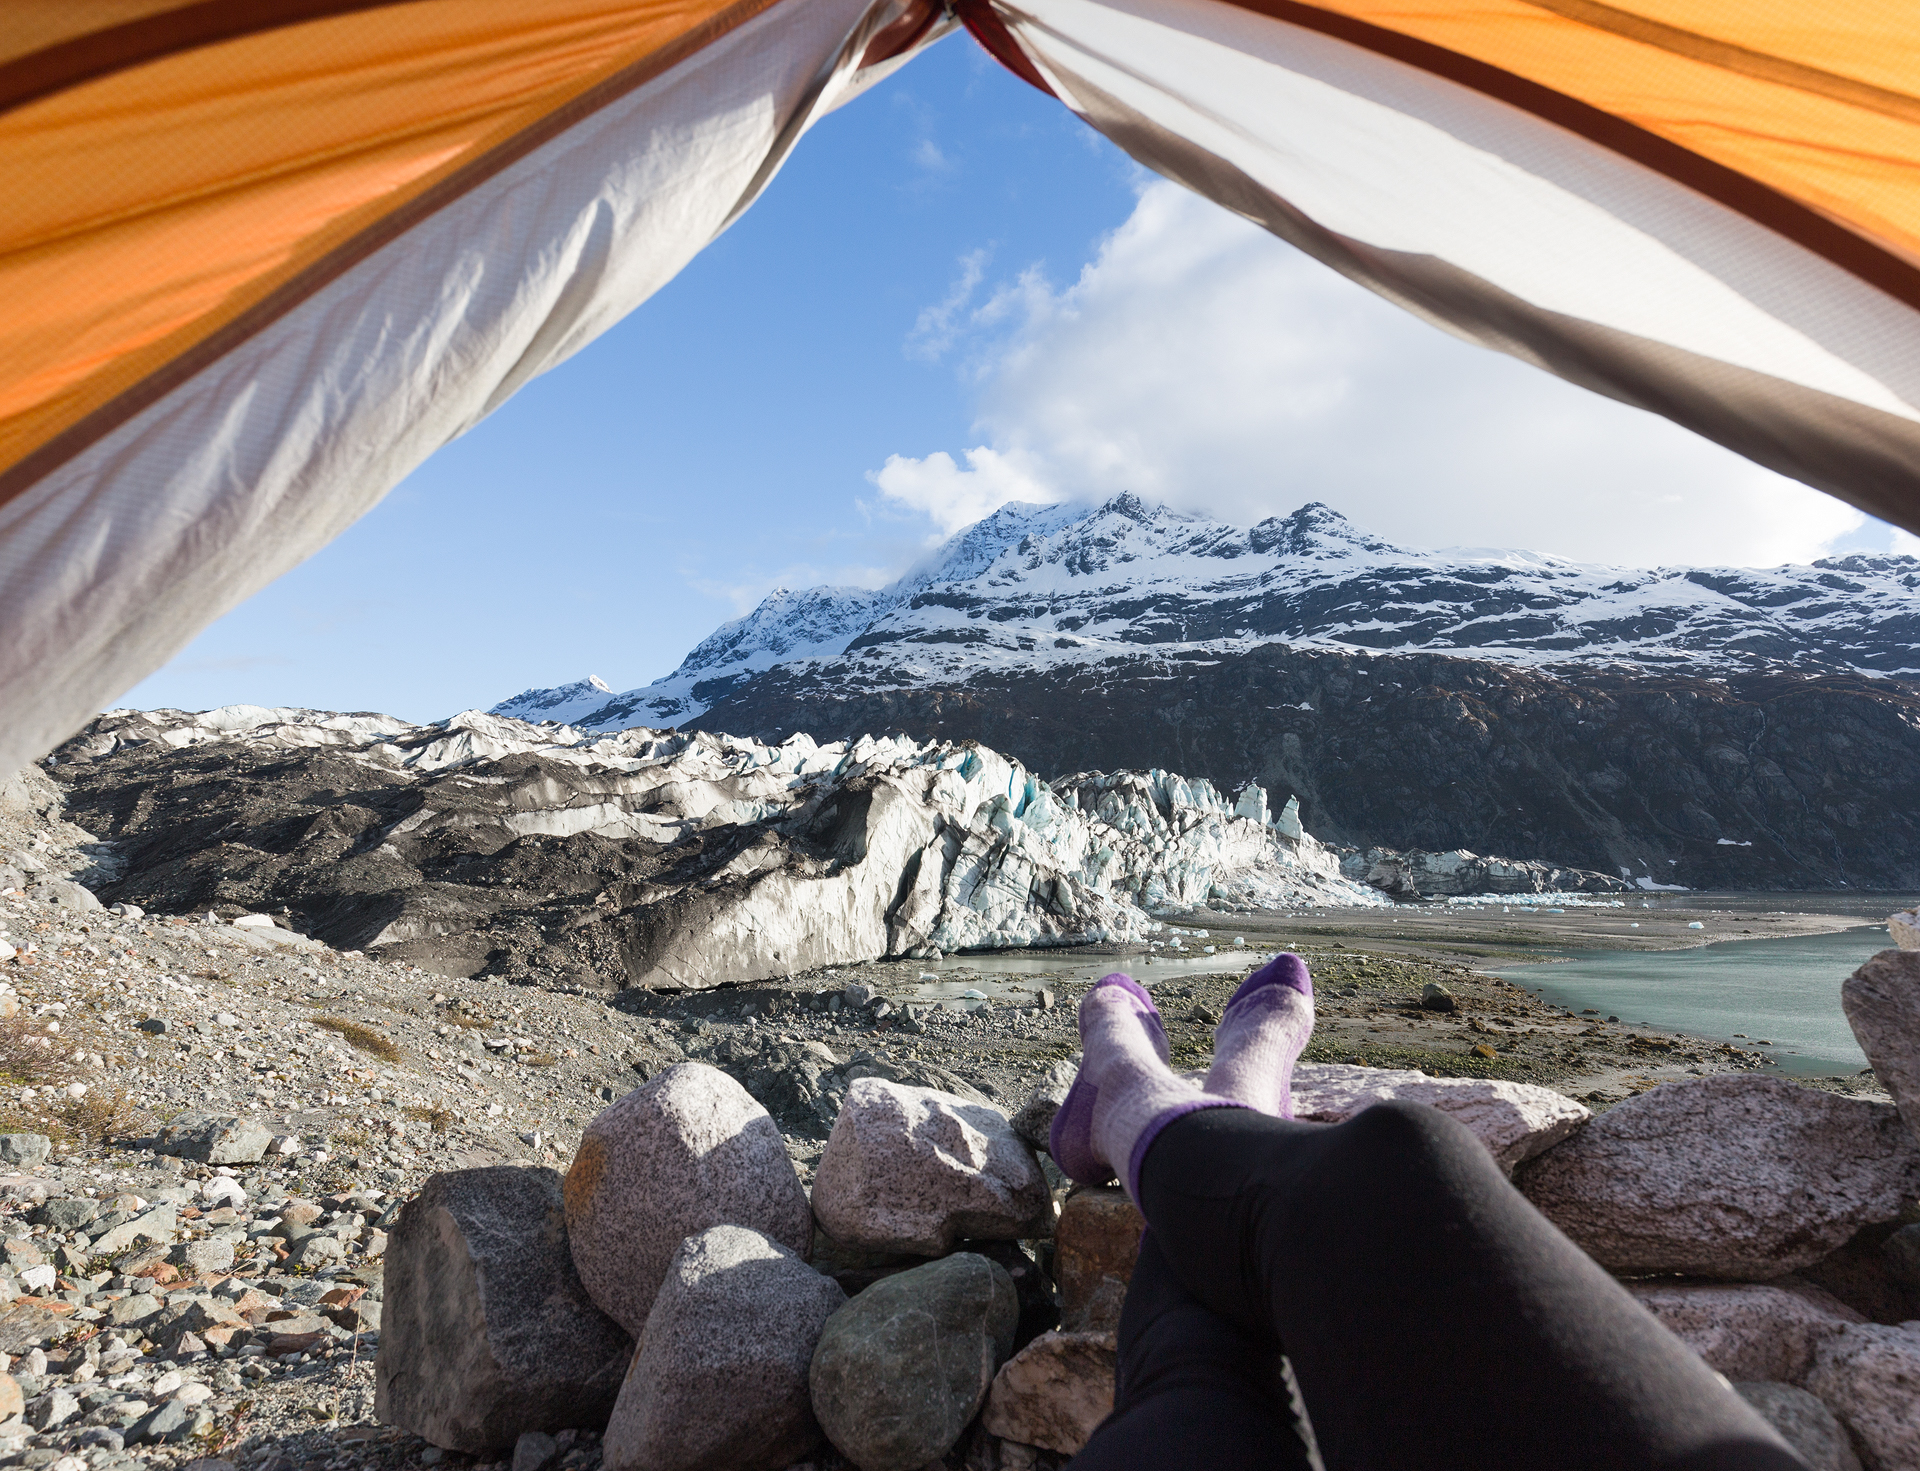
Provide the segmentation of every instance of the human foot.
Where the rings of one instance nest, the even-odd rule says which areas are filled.
[[[1077,1016],[1084,1053],[1079,1073],[1050,1130],[1050,1152],[1062,1170],[1081,1183],[1103,1184],[1119,1175],[1136,1202],[1138,1166],[1152,1140],[1172,1119],[1204,1107],[1239,1106],[1231,1099],[1198,1094],[1169,1068],[1164,1027],[1149,995],[1127,976],[1110,974],[1082,998]]]
[[[1204,1083],[1205,1092],[1231,1098],[1259,1111],[1283,1118],[1292,1118],[1291,1084],[1294,1067],[1312,1034],[1314,1019],[1311,978],[1303,960],[1291,953],[1283,953],[1247,978],[1228,1002],[1216,1031],[1214,1060]]]
[[[1050,1127],[1049,1152],[1062,1171],[1078,1183],[1104,1184],[1114,1179],[1114,1171],[1093,1152],[1091,1140],[1092,1121],[1099,1090],[1086,1063],[1084,1051],[1082,1065]],[[1084,1039],[1087,1025],[1087,1007],[1104,989],[1111,988],[1120,995],[1101,999],[1132,1013],[1158,1059],[1166,1063],[1171,1055],[1163,1021],[1148,991],[1124,973],[1112,973],[1102,978],[1082,1000],[1078,1023]]]

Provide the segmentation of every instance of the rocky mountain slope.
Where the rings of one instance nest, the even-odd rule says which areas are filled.
[[[1249,782],[1298,798],[1307,827],[1339,845],[1513,854],[1625,876],[1640,886],[1897,888],[1920,884],[1920,829],[1910,815],[1920,794],[1920,561],[1862,555],[1771,569],[1617,569],[1516,552],[1408,552],[1356,528],[1322,505],[1240,529],[1121,496],[1096,509],[1008,505],[889,590],[782,592],[703,643],[667,681],[613,697],[588,684],[525,694],[498,709],[596,730],[643,719],[779,742],[800,731],[825,742],[893,732],[915,740],[981,740],[1038,772],[1165,766],[1234,790]]]
[[[862,960],[975,948],[1064,945],[1142,939],[1167,909],[1387,903],[1375,890],[1341,876],[1339,860],[1252,787],[1233,798],[1168,772],[1082,773],[1049,784],[978,744],[862,740],[821,746],[803,736],[776,746],[731,737],[634,729],[604,738],[472,712],[423,728],[385,717],[232,706],[212,712],[112,712],[60,750],[53,764],[73,818],[105,840],[94,881],[109,898],[173,912],[264,909],[341,949],[368,950],[451,974],[486,972],[593,990],[635,985],[701,988]]]
[[[1137,761],[1298,795],[1302,822],[1331,844],[1527,855],[1627,876],[1644,888],[1920,888],[1920,697],[1903,682],[1765,671],[1716,679],[1593,671],[1571,675],[1436,655],[1355,655],[1270,644],[1234,657],[1147,655],[1090,669],[998,672],[945,688],[862,688],[816,668],[776,669],[702,718],[770,741],[803,729],[824,740],[866,730],[985,741],[1041,772]]]

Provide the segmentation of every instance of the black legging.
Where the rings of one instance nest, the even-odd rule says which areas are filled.
[[[1150,1147],[1140,1171],[1141,1210],[1149,1225],[1121,1317],[1117,1406],[1073,1463],[1074,1471],[1292,1471],[1310,1464],[1281,1376],[1284,1350],[1328,1471],[1470,1468],[1474,1471],[1571,1471],[1575,1468],[1806,1471],[1805,1465],[1746,1403],[1517,1193],[1470,1131],[1429,1107],[1384,1103],[1336,1126],[1289,1122],[1241,1109],[1210,1109],[1175,1120]]]

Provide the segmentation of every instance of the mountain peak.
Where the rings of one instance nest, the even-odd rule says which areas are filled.
[[[1608,568],[1520,551],[1403,549],[1363,529],[1322,501],[1245,528],[1122,492],[1096,505],[1010,503],[961,531],[889,587],[776,589],[751,614],[717,628],[664,680],[613,696],[598,679],[515,697],[493,713],[608,730],[678,725],[700,716],[773,670],[850,689],[917,688],[1070,664],[1137,661],[1148,649],[1238,651],[1256,643],[1409,651],[1551,667],[1575,664],[1710,673],[1766,667],[1814,667],[1910,678],[1920,674],[1919,563],[1905,557],[1859,556],[1773,570]]]
[[[547,722],[567,724],[599,707],[613,691],[599,676],[590,674],[585,678],[554,688],[531,688],[491,708],[487,713],[536,723]]]
[[[1143,524],[1154,520],[1157,513],[1164,512],[1166,508],[1156,503],[1148,502],[1135,492],[1123,492],[1110,498],[1099,507],[1099,512],[1117,515]]]
[[[1307,556],[1350,555],[1357,551],[1378,554],[1393,554],[1400,549],[1362,529],[1340,513],[1324,503],[1315,501],[1303,505],[1285,518],[1268,518],[1250,529],[1248,545],[1255,552],[1270,552],[1285,556]]]

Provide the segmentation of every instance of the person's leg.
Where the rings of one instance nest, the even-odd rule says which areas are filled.
[[[1268,1349],[1286,1346],[1328,1468],[1627,1468],[1803,1468],[1803,1464],[1752,1410],[1516,1191],[1470,1132],[1430,1107],[1383,1103],[1338,1126],[1293,1123],[1245,1109],[1217,1108],[1176,1117],[1154,1134],[1139,1165],[1136,1199],[1170,1271],[1200,1305]]]
[[[1307,1471],[1310,1463],[1292,1412],[1277,1350],[1198,1305],[1171,1272],[1152,1232],[1146,1233],[1121,1314],[1118,1336],[1118,1370],[1114,1410],[1072,1462],[1073,1471]]]

